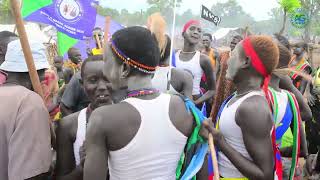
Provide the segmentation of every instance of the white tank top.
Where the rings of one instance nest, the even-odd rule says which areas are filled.
[[[108,160],[110,176],[110,180],[171,180],[175,179],[176,173],[176,169],[180,156],[184,149],[187,139],[172,123],[169,116],[169,107],[171,96],[167,94],[161,94],[160,96],[152,100],[143,100],[135,98],[130,98],[123,100],[133,106],[139,113],[141,117],[141,125],[135,137],[122,149],[115,151],[110,151]]]
[[[157,67],[156,71],[155,72],[154,76],[152,80],[152,86],[157,89],[161,92],[164,93],[174,94],[178,94],[178,93],[172,86],[169,82],[169,72],[171,71],[171,67]],[[169,89],[168,91],[168,87],[169,85]]]
[[[74,155],[76,164],[77,165],[81,164],[80,163],[80,148],[83,144],[85,139],[86,133],[86,116],[87,108],[82,109],[79,114],[77,121],[78,119],[78,124],[77,128],[76,139],[74,143],[73,144]]]
[[[191,60],[187,61],[184,61],[180,60],[180,56],[181,50],[179,50],[176,54],[176,68],[184,70],[187,70],[191,72],[193,77],[193,90],[192,95],[199,95],[200,93],[200,84],[203,73],[203,71],[200,64],[200,58],[201,54],[200,51],[197,51]]]
[[[235,120],[235,115],[239,106],[241,105],[241,103],[250,97],[257,95],[262,96],[265,94],[261,91],[255,91],[247,94],[239,99],[231,105],[227,104],[222,112],[220,117],[219,126],[220,130],[224,137],[227,143],[232,147],[238,152],[248,159],[252,160],[245,146],[241,129],[237,124]],[[244,177],[239,171],[224,154],[220,151],[218,153],[218,161],[220,173],[222,177],[229,178],[244,178]]]
[[[282,89],[281,92],[275,91],[276,96],[278,103],[278,115],[277,119],[275,123],[277,124],[281,123],[286,112],[286,110],[288,103],[288,97],[286,93]]]

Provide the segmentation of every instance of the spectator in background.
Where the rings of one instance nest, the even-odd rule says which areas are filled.
[[[74,74],[75,74],[80,70],[81,66],[82,59],[81,58],[81,53],[79,49],[75,48],[70,48],[68,51],[68,56],[69,60],[68,61],[64,63],[64,75],[65,83],[68,84]]]
[[[204,48],[202,52],[204,54],[208,55],[210,59],[212,67],[214,70],[215,72],[216,70],[216,62],[218,61],[219,55],[218,51],[217,50],[212,48],[211,46],[213,39],[212,40],[212,35],[208,33],[204,33],[202,37],[202,41]]]
[[[17,39],[18,38],[16,34],[13,33],[8,31],[1,31],[0,34],[0,65],[2,64],[5,59],[5,56],[7,51],[7,47],[8,43],[12,41]]]

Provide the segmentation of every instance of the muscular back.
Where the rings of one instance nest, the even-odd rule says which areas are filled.
[[[85,165],[85,170],[84,179],[105,179],[107,172],[106,166],[108,157],[106,156],[107,152],[121,149],[130,143],[130,142],[136,135],[141,125],[141,118],[139,112],[131,105],[125,102],[123,102],[118,104],[106,107],[102,107],[93,112],[88,128],[86,149],[87,155]],[[177,96],[171,96],[169,107],[170,107],[169,114],[170,119],[175,128],[185,136],[189,137],[192,132],[193,120],[192,116],[186,111],[183,100]],[[150,96],[145,98],[152,99],[156,97],[150,97]],[[162,137],[160,133],[158,137]],[[157,126],[152,128],[158,128]]]

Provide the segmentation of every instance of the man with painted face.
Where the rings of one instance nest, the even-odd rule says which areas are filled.
[[[69,60],[68,61],[64,63],[64,75],[65,83],[68,84],[74,74],[80,70],[82,60],[81,59],[81,53],[79,49],[75,48],[70,48],[68,51],[68,56]]]
[[[295,56],[290,64],[290,66],[294,68],[297,71],[305,73],[310,75],[312,73],[312,69],[310,65],[306,59],[305,58],[308,46],[306,43],[300,42],[295,45],[293,49],[293,52]],[[304,94],[307,86],[308,85],[308,81],[296,73],[291,73],[290,76],[292,80],[294,85],[298,88],[301,93]]]
[[[236,86],[237,90],[236,94],[226,101],[226,105],[222,107],[222,112],[218,122],[219,131],[212,126],[205,122],[206,127],[213,135],[216,144],[219,150],[218,155],[218,159],[220,175],[226,179],[238,178],[242,180],[269,180],[274,179],[274,170],[275,164],[274,160],[275,156],[273,150],[275,147],[275,139],[271,137],[270,133],[273,128],[273,120],[269,105],[270,99],[267,92],[269,79],[272,72],[278,64],[279,56],[279,52],[277,47],[270,36],[252,36],[247,38],[236,46],[228,63],[227,78],[233,81]]]
[[[191,20],[186,23],[183,29],[184,45],[183,49],[178,51],[176,54],[175,61],[174,63],[176,68],[179,69],[187,70],[192,73],[193,77],[193,91],[192,93],[195,104],[200,105],[204,102],[210,99],[214,96],[215,89],[215,85],[214,72],[209,58],[207,55],[201,54],[201,52],[196,50],[196,45],[200,42],[202,34],[202,30],[200,26],[200,21]],[[205,94],[201,95],[201,91],[200,87],[201,77],[205,74],[208,86],[208,90]]]
[[[109,168],[110,179],[175,179],[176,175],[176,169],[181,154],[193,128],[193,118],[186,110],[184,102],[179,96],[160,93],[152,87],[152,75],[155,71],[159,63],[160,54],[157,42],[151,32],[145,28],[141,27],[130,27],[118,31],[114,34],[110,43],[106,45],[105,54],[105,66],[104,71],[112,85],[112,95],[114,99],[123,100],[117,104],[101,107],[95,110],[91,116],[86,138],[86,157],[84,169],[84,180],[88,180],[97,179],[101,180],[106,179]]]
[[[100,56],[92,56],[85,60],[82,66],[81,70],[82,84],[87,95],[90,101],[90,105],[86,108],[78,112],[72,114],[66,117],[59,121],[57,132],[57,169],[56,175],[58,180],[71,179],[77,180],[82,179],[83,175],[83,168],[84,158],[81,153],[81,148],[85,139],[86,130],[86,126],[88,122],[90,116],[93,110],[104,105],[108,105],[112,103],[109,91],[110,85],[109,81],[107,79],[103,74],[103,58],[100,54]]]

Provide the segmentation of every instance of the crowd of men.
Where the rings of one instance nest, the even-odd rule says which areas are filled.
[[[306,178],[312,180],[320,180],[320,156],[317,155],[320,149],[320,70],[311,66],[308,61],[308,45],[302,42],[291,44],[286,37],[276,34],[272,36],[262,35],[243,36],[239,35],[233,37],[230,43],[230,50],[224,51],[212,47],[213,38],[209,32],[203,32],[200,21],[190,20],[185,25],[182,32],[184,48],[172,50],[170,37],[166,33],[166,22],[158,12],[149,17],[146,27],[133,26],[122,29],[114,33],[109,42],[103,42],[103,31],[99,28],[94,28],[94,36],[97,43],[95,48],[87,51],[88,58],[83,59],[79,49],[70,48],[67,54],[68,58],[55,57],[52,65],[49,64],[45,46],[39,42],[30,41],[34,63],[40,79],[44,94],[43,98],[34,92],[18,35],[5,31],[0,34],[0,180],[77,180],[81,179],[142,180],[158,179],[163,180],[181,179],[181,174],[190,158],[181,158],[184,153],[188,155],[190,141],[203,138],[202,143],[207,143],[208,133],[212,134],[216,146],[220,179],[231,180],[265,180],[278,179],[289,180]],[[208,152],[202,167],[195,177],[200,180],[213,178],[210,169],[211,157]],[[199,112],[208,118],[201,124],[195,112]],[[200,43],[204,49],[198,49]]]

